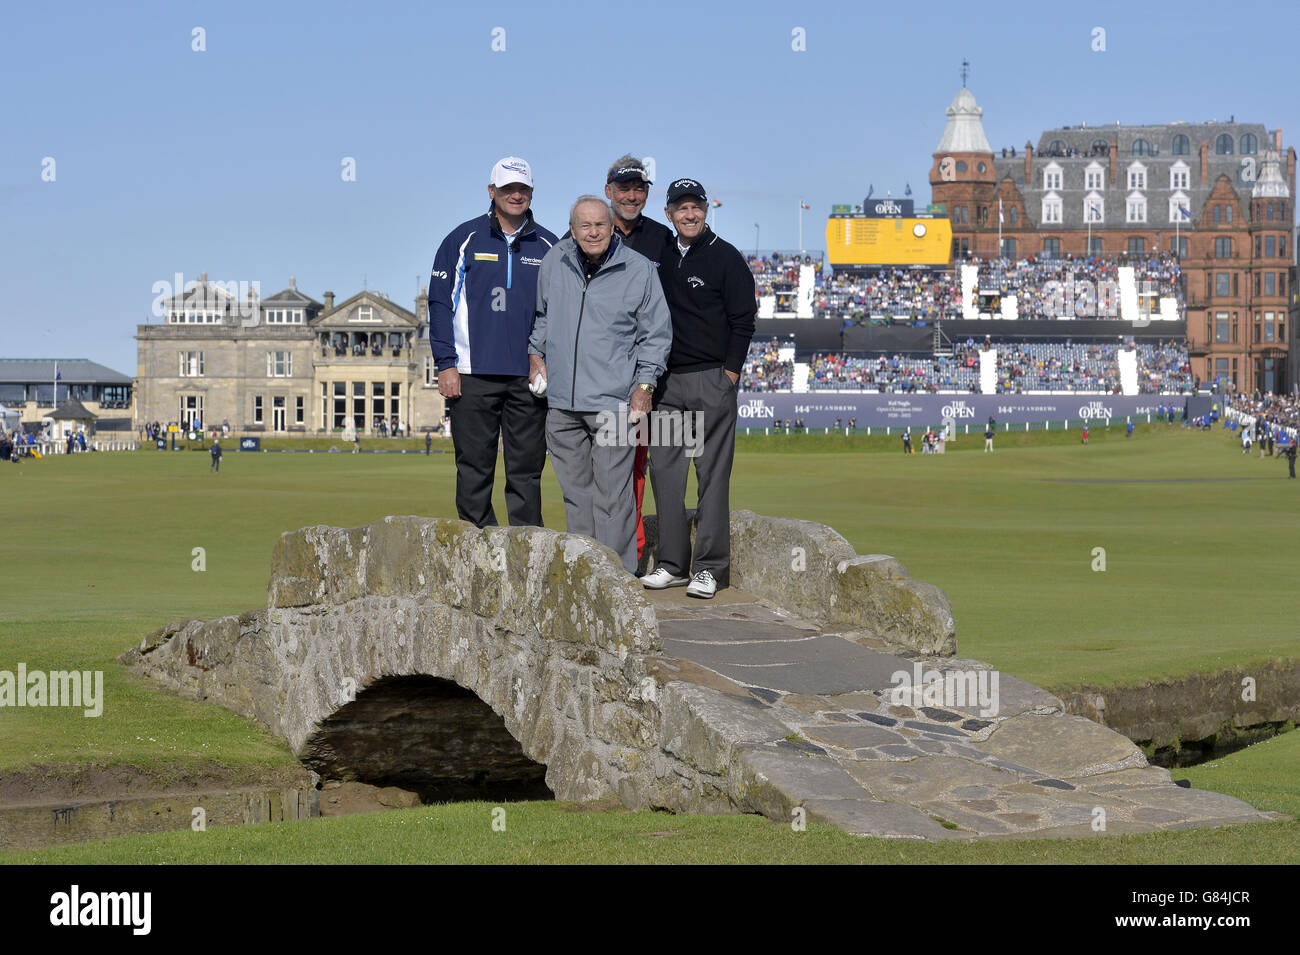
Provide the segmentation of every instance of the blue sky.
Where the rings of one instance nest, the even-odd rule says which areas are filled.
[[[0,47],[0,356],[85,357],[134,375],[136,324],[152,321],[153,283],[207,271],[212,279],[260,282],[264,296],[286,287],[291,273],[312,297],[377,289],[410,308],[441,238],[457,224],[486,210],[486,181],[493,161],[510,153],[529,159],[537,182],[534,211],[540,223],[560,233],[573,197],[602,187],[605,166],[624,151],[655,157],[658,173],[648,209],[662,220],[663,186],[674,177],[692,176],[723,202],[717,231],[742,248],[775,248],[798,245],[798,199],[806,199],[804,246],[820,248],[829,205],[912,188],[915,200],[929,201],[928,170],[965,58],[993,147],[1020,145],[1050,126],[1227,119],[1281,126],[1288,146],[1298,130],[1294,72],[1286,68],[1300,14],[1286,3],[1242,10],[1236,35],[1222,30],[1221,5],[1038,4],[1011,8],[985,4],[723,3],[600,4],[267,2],[24,5],[7,8]],[[356,182],[340,176],[345,156],[355,160]],[[1105,51],[1092,50],[1095,27],[1105,29]],[[206,50],[193,51],[193,29],[203,28]],[[54,159],[54,182],[41,180],[46,156]],[[791,49],[794,29],[804,30],[806,50]],[[495,28],[504,29],[505,51],[492,50]]]

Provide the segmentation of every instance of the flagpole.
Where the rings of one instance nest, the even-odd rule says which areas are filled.
[[[800,199],[798,212],[799,220],[799,245],[800,253],[804,252],[803,251],[802,220],[803,209],[804,204],[802,199]]]
[[[57,409],[57,386],[58,376],[57,359],[54,364],[54,376],[52,384],[53,386],[53,407]]]

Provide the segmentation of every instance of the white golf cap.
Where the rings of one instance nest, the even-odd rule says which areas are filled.
[[[493,167],[490,180],[490,184],[497,188],[516,182],[522,183],[530,187],[534,186],[529,164],[521,158],[511,156],[499,160]]]

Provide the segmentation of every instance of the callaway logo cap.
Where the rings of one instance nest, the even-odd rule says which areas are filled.
[[[513,183],[522,183],[530,187],[534,185],[529,164],[521,158],[510,156],[500,160],[493,166],[490,181],[491,185],[498,188]]]
[[[706,191],[702,184],[693,179],[684,178],[673,181],[668,187],[666,201],[670,203],[686,196],[693,196],[703,200],[707,200]]]

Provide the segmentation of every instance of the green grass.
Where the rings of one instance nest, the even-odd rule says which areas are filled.
[[[1291,529],[1298,489],[1278,460],[1241,455],[1228,434],[1142,425],[1133,439],[1094,427],[1090,447],[1080,447],[1077,432],[999,433],[995,455],[979,453],[983,438],[962,436],[945,456],[901,455],[897,436],[752,436],[738,440],[731,506],[827,523],[846,536],[860,553],[892,553],[918,578],[943,588],[953,603],[961,652],[1048,688],[1124,685],[1300,656],[1288,601],[1300,563]],[[77,455],[0,466],[0,492],[7,503],[0,552],[8,597],[0,606],[0,669],[103,669],[107,696],[103,717],[89,720],[66,708],[0,710],[0,771],[125,765],[172,778],[218,764],[235,776],[294,765],[286,744],[218,707],[178,699],[122,671],[113,659],[149,631],[175,618],[210,618],[264,605],[271,549],[280,532],[312,524],[359,525],[393,513],[454,517],[452,455],[226,454],[221,475],[209,474],[206,454],[145,452]],[[730,838],[783,839],[785,830],[757,820],[651,818],[657,828],[681,830],[681,837],[625,836],[627,852],[704,852],[716,838],[720,861],[751,849],[726,847]],[[1178,833],[1155,837],[1150,859],[1211,861],[1244,847],[1270,855],[1278,834],[1256,840],[1239,833],[1271,831],[1259,826],[1214,833]],[[366,825],[362,820],[323,821],[298,828],[260,827],[247,836],[213,831],[206,837],[280,840],[287,854],[318,825]],[[584,827],[605,826],[604,818],[542,804],[519,807],[524,819],[580,818]],[[1293,759],[1259,779],[1295,800],[1300,773]],[[545,522],[563,528],[561,495],[548,468],[543,485]],[[562,851],[540,834],[535,845],[519,839],[510,853]],[[838,835],[809,831],[783,853]],[[413,820],[472,808],[388,814]],[[890,846],[884,860],[929,848]],[[1106,571],[1092,571],[1096,547],[1106,551]],[[206,570],[192,570],[195,547],[204,547]],[[1058,842],[1036,851],[1067,862]],[[956,846],[947,861],[978,861]],[[332,836],[317,850],[332,862]],[[473,851],[496,852],[505,839]],[[1250,773],[1230,785],[1249,786]],[[505,516],[498,480],[498,515]]]

